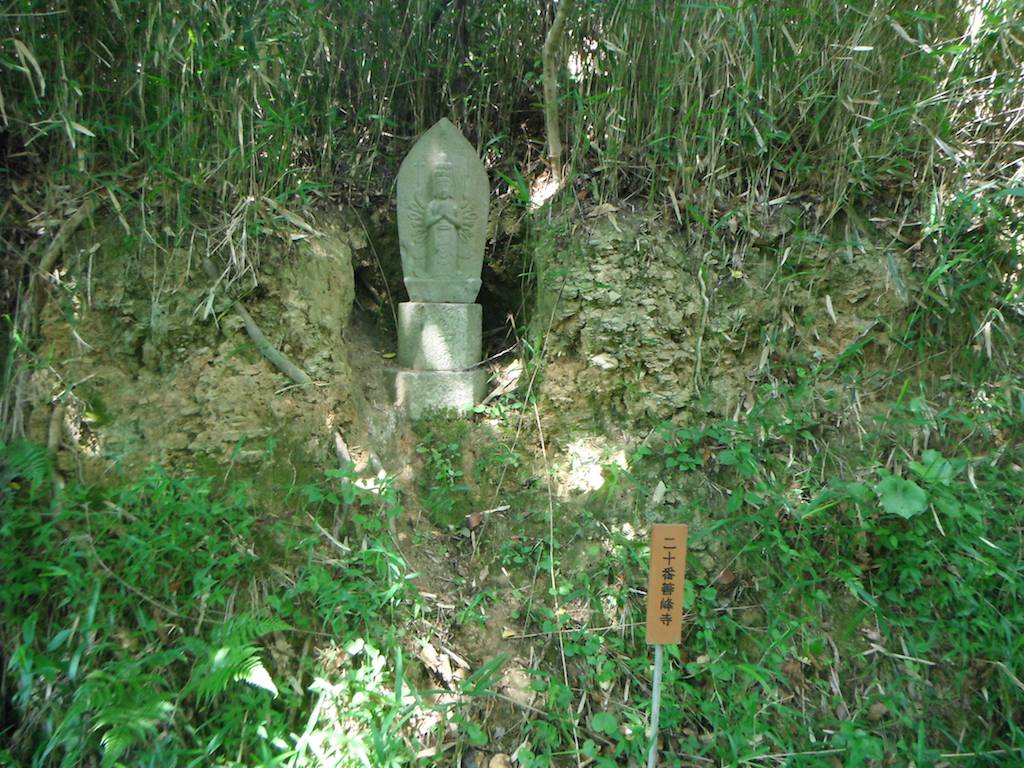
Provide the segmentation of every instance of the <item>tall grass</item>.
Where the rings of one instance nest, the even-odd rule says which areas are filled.
[[[933,98],[944,62],[940,53],[927,53],[900,34],[908,28],[929,42],[952,35],[960,22],[955,3],[935,3],[927,14],[891,3],[867,2],[840,4],[812,1],[797,5],[746,3],[709,4],[617,4],[609,17],[587,16],[577,43],[592,50],[583,68],[571,112],[577,127],[577,159],[598,167],[603,195],[620,195],[623,186],[646,189],[652,197],[669,191],[707,217],[745,197],[760,202],[796,193],[817,195],[831,213],[858,196],[887,192],[891,196],[914,196],[912,191],[932,181],[933,166],[925,162],[942,127],[942,106]]]
[[[397,162],[417,134],[442,115],[452,115],[497,165],[524,165],[534,159],[542,139],[540,46],[552,9],[524,0],[496,4],[290,0],[246,4],[115,1],[65,3],[22,2],[10,6],[0,21],[7,185],[33,170],[45,171],[51,182],[108,190],[127,208],[150,208],[161,220],[182,227],[198,212],[231,211],[244,198],[302,199],[314,187],[340,185],[359,194],[387,194]],[[567,29],[562,107],[575,170],[592,176],[603,198],[636,194],[709,213],[740,196],[772,199],[799,191],[818,195],[829,213],[864,195],[911,202],[928,193],[961,141],[990,142],[1020,125],[1020,119],[989,120],[1020,106],[1021,16],[1017,2],[991,2],[977,8],[948,0],[924,5],[866,0],[842,5],[814,0],[792,5],[737,2],[702,4],[621,1],[578,4]]]

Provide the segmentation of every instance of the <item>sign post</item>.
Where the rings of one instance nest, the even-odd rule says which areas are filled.
[[[647,768],[656,766],[664,644],[680,644],[681,638],[688,527],[682,524],[657,524],[652,526],[650,553],[650,567],[648,583],[646,632],[648,644],[655,645],[654,675],[652,693],[651,737]]]

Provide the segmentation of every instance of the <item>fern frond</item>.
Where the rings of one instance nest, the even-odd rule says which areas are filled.
[[[0,487],[7,487],[16,481],[27,482],[33,494],[50,481],[51,473],[51,458],[46,447],[23,439],[18,439],[8,445],[0,441]]]
[[[228,645],[247,645],[272,632],[286,631],[291,629],[290,625],[278,618],[255,614],[243,613],[230,619],[221,626],[217,634],[223,644]]]
[[[235,678],[237,680],[270,693],[272,698],[276,698],[278,694],[278,690],[269,673],[258,656],[252,656],[241,671]]]
[[[201,706],[209,703],[228,689],[232,683],[240,681],[269,692],[273,697],[277,696],[278,690],[259,655],[259,649],[255,642],[259,638],[272,632],[290,629],[289,625],[279,619],[251,614],[242,614],[223,624],[215,634],[215,643],[205,647],[205,654],[201,653],[185,691],[196,695],[198,702]]]

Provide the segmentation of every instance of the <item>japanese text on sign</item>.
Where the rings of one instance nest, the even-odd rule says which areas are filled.
[[[661,524],[652,526],[650,570],[648,585],[647,614],[647,640],[649,644],[675,644],[681,641],[682,617],[688,526],[679,524]]]

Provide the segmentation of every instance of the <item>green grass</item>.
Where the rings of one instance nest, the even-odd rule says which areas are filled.
[[[691,524],[684,644],[668,648],[662,716],[662,753],[667,764],[761,765],[773,763],[819,765],[935,764],[958,754],[970,764],[1010,764],[1024,755],[1021,621],[1024,586],[1024,492],[1020,477],[1024,451],[1010,436],[1021,424],[1020,387],[1004,381],[999,396],[981,405],[956,386],[885,404],[859,437],[842,425],[851,401],[823,396],[814,372],[798,384],[766,392],[744,421],[713,420],[697,427],[666,426],[631,460],[631,478],[649,490],[658,478],[685,501],[657,517]],[[578,537],[595,540],[603,554],[576,562],[561,556],[547,562],[542,531],[516,549],[502,546],[501,561],[513,565],[528,557],[557,573],[558,606],[581,602],[592,610],[585,625],[536,592],[520,615],[527,632],[561,636],[570,679],[566,687],[554,645],[533,680],[548,717],[531,719],[522,732],[530,747],[522,765],[571,764],[576,744],[599,765],[643,764],[652,655],[643,638],[644,602],[636,589],[646,581],[646,541],[625,531],[622,522],[642,531],[646,520],[597,503],[597,519],[585,514],[557,524],[558,552]]]
[[[70,485],[50,497],[46,456],[22,443],[3,447],[2,534],[6,543],[0,561],[7,694],[10,706],[1,757],[12,765],[312,765],[324,760],[340,765],[401,765],[410,763],[410,749],[399,728],[421,705],[401,687],[405,633],[399,627],[417,614],[419,602],[404,563],[382,532],[387,514],[395,512],[395,497],[361,492],[340,476],[298,489],[274,515],[257,514],[245,485],[216,489],[209,480],[174,478],[156,467],[137,481],[105,488]],[[324,547],[331,528],[343,541]]]
[[[440,411],[414,423],[414,430],[420,440],[414,451],[422,458],[422,467],[419,473],[419,497],[429,520],[436,526],[459,528],[466,524],[466,516],[473,511],[470,489],[465,480],[463,464],[463,445],[468,429],[467,421],[452,412]]]
[[[450,8],[423,0],[394,3],[261,2],[226,9],[194,3],[155,4],[130,0],[78,4],[51,14],[46,4],[29,0],[11,5],[0,24],[0,67],[6,74],[0,120],[6,128],[4,186],[35,173],[48,181],[23,202],[52,209],[55,191],[98,194],[130,227],[154,236],[168,226],[182,244],[193,224],[235,276],[258,267],[260,234],[280,215],[273,204],[303,207],[338,185],[357,202],[387,193],[398,163],[414,137],[443,115],[455,118],[500,177],[521,179],[520,169],[536,169],[540,128],[540,45],[549,20],[528,0]],[[1017,1],[987,2],[971,37],[972,16],[955,2],[935,3],[927,10],[866,0],[843,7],[813,0],[795,5],[629,3],[576,5],[562,54],[562,110],[570,162],[582,191],[610,200],[637,195],[672,216],[689,210],[711,224],[735,209],[753,210],[785,195],[815,199],[828,219],[849,205],[872,207],[884,199],[892,212],[926,208],[935,189],[1004,178],[1013,148],[1014,94],[1018,92],[1021,20]],[[20,226],[24,207],[3,212],[5,227]]]
[[[526,516],[513,538],[483,539],[482,561],[495,560],[512,574],[512,588],[482,589],[452,616],[454,625],[484,625],[495,603],[512,601],[521,632],[539,638],[532,678],[535,711],[510,733],[496,730],[475,702],[487,700],[502,658],[478,670],[463,689],[474,693],[443,713],[460,727],[462,745],[518,745],[520,766],[572,765],[576,751],[600,765],[640,764],[645,756],[651,655],[642,633],[646,557],[644,500],[623,508],[621,485],[649,490],[658,478],[681,503],[655,516],[691,524],[684,643],[667,649],[661,750],[665,760],[726,765],[823,764],[833,757],[845,765],[934,764],[957,754],[975,764],[1008,764],[1024,752],[1024,648],[1017,628],[1024,622],[1024,452],[1012,437],[1019,428],[1024,391],[1011,378],[977,385],[910,382],[869,416],[852,412],[851,386],[836,388],[832,370],[807,371],[796,384],[765,389],[744,421],[720,419],[685,428],[665,424],[581,511],[555,519],[552,562],[543,515]],[[4,447],[2,598],[10,710],[6,760],[25,765],[279,765],[405,765],[420,746],[408,729],[430,707],[408,682],[421,599],[387,533],[387,518],[401,509],[392,489],[376,497],[335,472],[323,483],[298,487],[273,514],[253,505],[246,485],[222,487],[153,470],[138,480],[103,488],[71,484],[51,498],[46,452],[20,442]],[[462,492],[446,486],[456,504]]]

